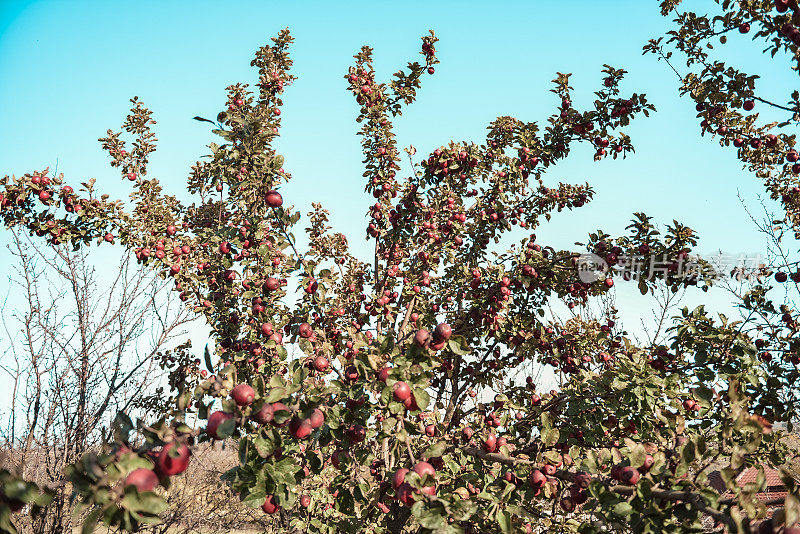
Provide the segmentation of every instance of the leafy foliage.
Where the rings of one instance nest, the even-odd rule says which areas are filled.
[[[636,346],[615,323],[612,310],[603,318],[545,319],[547,305],[556,299],[577,310],[611,290],[610,279],[583,283],[576,274],[579,251],[555,250],[530,233],[557,211],[579,209],[595,194],[588,184],[545,185],[544,172],[568,156],[576,143],[590,143],[596,160],[627,155],[634,147],[622,130],[634,117],[654,110],[643,94],[621,95],[623,71],[606,66],[593,106],[583,111],[572,105],[569,75],[558,73],[552,91],[561,102],[545,126],[501,116],[488,125],[485,143],[449,142],[416,162],[414,148],[405,149],[412,166],[411,176],[399,176],[401,155],[392,127],[437,63],[434,32],[421,38],[423,62],[412,62],[386,82],[376,80],[370,47],[362,48],[345,78],[357,102],[367,190],[377,201],[368,211],[367,239],[375,241],[374,258],[366,262],[350,253],[346,236],[332,232],[323,206],[315,203],[307,221],[308,249],[300,251],[294,235],[301,216],[277,191],[291,176],[272,144],[279,133],[281,94],[291,85],[290,34],[284,31],[256,53],[257,86],[230,85],[225,109],[211,122],[222,143],[210,143],[210,154],[192,167],[188,188],[196,202],[185,206],[146,175],[147,158],[154,148],[151,113],[136,99],[123,129],[135,138],[129,153],[119,132],[100,140],[124,178],[132,181],[131,208],[96,195],[91,181],[76,192],[45,170],[2,181],[2,216],[7,225],[21,225],[57,243],[120,242],[145,266],[175,280],[175,290],[211,327],[213,339],[199,366],[180,349],[173,360],[183,363],[170,375],[174,401],[155,424],[118,416],[113,441],[67,470],[89,532],[97,521],[130,531],[156,523],[165,503],[155,483],[167,488],[197,441],[218,440],[237,446],[239,464],[222,477],[247,505],[273,515],[282,527],[315,532],[508,532],[526,530],[597,532],[610,529],[649,532],[701,531],[704,516],[743,533],[767,511],[754,497],[765,482],[738,489],[733,476],[743,465],[784,465],[788,451],[773,424],[795,417],[796,347],[780,361],[766,360],[744,324],[711,315],[703,308],[685,310],[675,320],[669,345]],[[594,232],[583,247],[613,265],[620,256],[662,252],[677,263],[687,259],[698,236],[675,221],[662,235],[645,214],[635,214],[627,237]],[[560,390],[537,391],[532,379],[522,385],[515,377],[532,362],[553,365],[561,380]],[[640,283],[643,294],[663,283],[674,289],[698,284],[667,268]],[[789,320],[760,343],[794,344],[798,327],[791,312]],[[708,473],[717,465],[734,499],[725,500],[708,483]],[[787,474],[786,519],[796,518],[797,491]],[[756,302],[747,304],[772,315],[766,298]],[[203,429],[187,425],[194,417],[208,421]],[[715,103],[726,95],[703,93]],[[695,18],[678,20],[693,29]]]

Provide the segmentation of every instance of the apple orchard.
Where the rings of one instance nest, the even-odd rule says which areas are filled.
[[[222,442],[238,451],[238,464],[221,478],[247,505],[270,516],[279,532],[690,532],[713,528],[734,532],[799,532],[800,495],[794,475],[783,469],[787,495],[767,520],[767,507],[755,498],[765,481],[740,489],[733,478],[745,465],[783,468],[792,452],[781,438],[795,419],[800,345],[797,309],[771,301],[770,286],[800,283],[800,272],[786,264],[767,266],[741,299],[746,319],[735,322],[699,306],[672,319],[668,344],[641,347],[626,336],[612,310],[600,318],[578,312],[613,289],[613,278],[581,282],[575,260],[591,251],[611,265],[633,254],[665,255],[677,263],[691,257],[699,236],[678,222],[660,231],[646,215],[635,213],[626,235],[591,234],[582,250],[558,250],[535,237],[555,211],[578,210],[595,195],[589,184],[549,183],[544,174],[580,144],[592,146],[595,160],[625,157],[634,147],[624,128],[655,109],[644,96],[625,88],[624,71],[605,65],[590,109],[573,106],[569,76],[559,73],[553,83],[554,112],[541,125],[507,116],[492,121],[482,142],[448,142],[425,156],[397,145],[393,128],[427,76],[435,75],[437,39],[432,31],[422,38],[421,56],[387,81],[376,79],[371,48],[363,47],[344,78],[357,110],[366,191],[373,196],[362,237],[334,232],[321,203],[304,217],[281,192],[292,166],[273,148],[281,127],[281,96],[293,83],[287,29],[255,53],[256,85],[230,85],[224,108],[213,120],[196,116],[220,138],[191,170],[187,186],[194,203],[182,204],[146,173],[155,142],[150,111],[136,97],[122,130],[99,140],[131,190],[129,202],[112,201],[94,186],[43,170],[1,180],[0,212],[7,226],[21,226],[55,246],[118,246],[135,256],[141,269],[153,269],[172,281],[179,298],[206,322],[213,335],[201,360],[182,345],[173,354],[180,372],[170,374],[169,410],[136,420],[121,412],[113,422],[113,438],[64,472],[86,533],[100,523],[133,532],[158,523],[170,485],[190,465],[194,448],[206,442]],[[713,59],[704,44],[728,33],[750,34],[798,62],[800,11],[794,0],[723,2],[719,18],[677,13],[675,32],[649,43],[646,50],[675,63],[671,46],[686,58],[680,91],[695,100],[701,132],[731,146],[787,213],[780,224],[796,232],[800,208],[793,118],[776,125],[757,122],[758,107],[773,105],[755,94],[754,79]],[[53,492],[0,470],[0,527],[14,533],[15,516],[48,506]],[[710,286],[668,270],[639,278],[642,295],[661,287],[702,292]],[[532,363],[550,366],[560,379],[559,389],[545,391],[515,371]],[[349,239],[368,239],[375,255],[365,260],[350,253]],[[707,483],[712,466],[735,496],[725,499]],[[568,318],[544,318],[551,302],[564,304]],[[294,234],[306,231],[308,246],[300,250]],[[792,103],[773,106],[798,113],[796,92]],[[662,3],[665,16],[676,9],[677,1]]]

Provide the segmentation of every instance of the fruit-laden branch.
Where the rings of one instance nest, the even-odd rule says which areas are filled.
[[[735,522],[729,515],[709,507],[704,503],[701,495],[687,490],[669,490],[654,488],[649,491],[653,498],[677,503],[682,502],[689,503],[698,510],[731,528],[735,527]],[[482,450],[470,447],[459,448],[455,446],[447,448],[447,452],[458,450],[469,456],[506,465],[538,465],[538,463],[528,459],[511,457],[496,453],[489,453]],[[606,485],[608,491],[624,496],[630,496],[635,494],[636,490],[635,486],[614,484],[609,480],[604,480],[602,484]],[[575,483],[577,474],[566,470],[557,470],[553,476],[566,482]],[[773,500],[772,504],[778,504],[784,502],[783,498]],[[725,500],[720,504],[734,504],[736,500]]]

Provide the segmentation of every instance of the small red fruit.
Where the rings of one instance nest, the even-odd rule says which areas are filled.
[[[404,402],[408,400],[411,396],[411,390],[407,383],[401,381],[397,381],[394,386],[394,398],[399,402]]]
[[[452,330],[451,326],[447,323],[438,324],[434,330],[434,337],[440,340],[449,340],[452,334]]]
[[[309,323],[302,323],[299,327],[298,332],[301,337],[306,338],[310,338],[313,333],[313,330]]]
[[[397,497],[403,504],[407,506],[411,506],[414,502],[413,496],[414,492],[410,485],[406,483],[404,483],[398,487],[396,491]]]
[[[297,439],[304,439],[311,435],[312,429],[312,425],[308,419],[301,419],[295,416],[289,423],[289,431],[292,436]]]
[[[646,471],[650,469],[653,465],[654,463],[654,457],[649,454],[647,454],[643,463],[638,469],[640,470],[638,471]]]
[[[253,413],[253,419],[260,424],[264,425],[272,422],[274,414],[274,409],[272,404],[264,403],[257,413]]]
[[[271,515],[276,513],[281,507],[275,502],[275,498],[273,494],[268,494],[264,503],[262,506],[262,510],[266,513]]]
[[[414,338],[414,342],[418,345],[424,347],[428,342],[430,337],[430,333],[427,329],[421,328],[415,334]]]
[[[565,497],[560,500],[560,506],[565,512],[569,512],[573,511],[575,507],[575,503],[572,498],[568,497]]]
[[[539,488],[543,487],[547,480],[547,478],[540,470],[534,469],[529,476],[529,481],[530,485],[534,488]]]
[[[233,398],[238,406],[248,406],[255,400],[255,390],[249,384],[241,383],[234,387],[231,393],[232,398]]]
[[[436,472],[433,466],[429,463],[425,461],[420,461],[411,469],[416,473],[423,479],[426,475],[434,478]]]
[[[379,380],[385,383],[388,378],[390,370],[390,368],[384,367],[379,371],[377,376],[378,380]]]
[[[626,484],[630,485],[634,485],[638,482],[640,478],[640,474],[638,470],[630,466],[625,466],[620,470],[619,475],[620,481]]]
[[[139,492],[152,491],[155,489],[159,482],[158,477],[154,471],[144,468],[138,468],[127,475],[124,485],[126,486],[131,485],[136,487]]]
[[[207,425],[206,430],[207,435],[214,439],[219,439],[217,432],[218,427],[224,422],[228,420],[233,418],[233,414],[228,413],[220,411],[217,411],[212,413],[209,417]]]
[[[406,474],[409,473],[409,469],[403,468],[399,468],[395,473],[392,479],[392,487],[396,490],[404,483]]]
[[[363,441],[366,437],[366,429],[362,426],[358,424],[354,424],[349,427],[346,432],[347,436],[351,442],[355,443],[359,443]]]
[[[275,208],[279,207],[283,204],[283,200],[281,194],[277,191],[271,190],[266,193],[265,200],[268,206]]]
[[[486,439],[483,442],[482,446],[485,451],[491,453],[495,452],[497,447],[497,442],[496,435],[492,433],[488,435]]]
[[[280,283],[279,279],[271,277],[268,277],[265,282],[264,284],[266,288],[270,291],[274,291],[280,287]]]
[[[329,360],[322,355],[316,357],[313,361],[313,365],[315,370],[319,372],[324,373],[328,371],[329,367]]]
[[[180,444],[177,448],[177,457],[171,457],[169,453],[177,445],[173,442],[165,445],[159,453],[157,460],[157,470],[161,475],[170,476],[176,475],[184,472],[188,467],[190,455],[190,450],[186,444]]]
[[[315,429],[322,427],[324,423],[325,419],[324,413],[319,409],[314,409],[312,413],[308,419],[310,423],[312,428]]]

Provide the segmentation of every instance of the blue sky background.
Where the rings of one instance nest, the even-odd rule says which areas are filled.
[[[660,15],[656,0],[481,2],[207,2],[0,1],[0,173],[18,174],[56,164],[72,184],[94,176],[100,189],[117,198],[126,198],[130,187],[108,163],[97,139],[121,124],[133,96],[138,95],[155,114],[158,145],[149,172],[163,181],[166,190],[182,197],[188,169],[215,139],[207,125],[191,119],[196,115],[213,118],[223,106],[227,84],[255,81],[250,63],[255,50],[281,29],[289,26],[296,40],[292,53],[297,82],[286,92],[280,148],[295,179],[283,189],[284,199],[306,213],[312,201],[321,201],[331,212],[332,225],[346,233],[357,250],[366,251],[363,216],[371,198],[364,194],[355,103],[342,79],[355,54],[364,43],[374,47],[378,74],[384,78],[419,57],[420,37],[432,28],[438,35],[436,75],[425,78],[417,101],[395,125],[400,146],[415,145],[422,155],[452,139],[482,141],[487,123],[499,115],[512,115],[526,121],[544,121],[560,101],[549,90],[556,71],[573,72],[574,101],[578,107],[589,105],[602,79],[600,71],[604,62],[629,71],[622,93],[644,92],[659,111],[628,128],[637,152],[625,160],[593,162],[590,147],[574,151],[571,157],[548,172],[549,183],[589,181],[597,191],[594,201],[576,213],[558,214],[537,232],[542,242],[565,248],[597,228],[621,234],[634,211],[644,211],[663,224],[675,219],[696,229],[701,237],[700,251],[763,252],[766,240],[746,218],[738,195],[758,212],[757,197],[764,189],[755,177],[742,169],[733,152],[700,135],[692,101],[678,98],[676,75],[653,56],[641,56],[642,45],[669,29],[670,21]],[[769,61],[747,38],[736,35],[724,53],[739,65],[763,75],[763,94],[781,101],[795,82],[785,57]],[[634,316],[652,305],[630,284],[619,292],[619,303]],[[714,2],[698,0],[687,5],[701,11],[714,8]],[[697,293],[688,303],[729,300]],[[9,284],[2,279],[0,291],[7,295]]]

